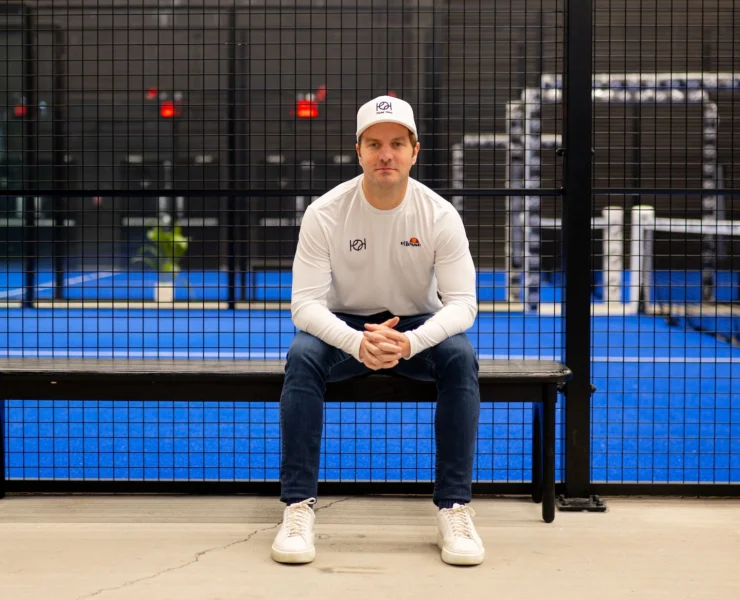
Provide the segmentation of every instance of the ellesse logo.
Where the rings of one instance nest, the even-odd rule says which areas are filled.
[[[415,237],[411,237],[410,240],[406,241],[402,241],[401,244],[402,246],[409,247],[411,246],[420,247],[421,245],[420,241]]]

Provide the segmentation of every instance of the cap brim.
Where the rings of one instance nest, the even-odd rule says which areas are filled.
[[[369,128],[374,125],[380,123],[386,123],[386,122],[399,124],[405,127],[415,135],[418,137],[418,133],[414,130],[409,127],[408,124],[399,120],[391,119],[379,119],[373,121],[366,125],[360,130],[356,131],[356,139]]]

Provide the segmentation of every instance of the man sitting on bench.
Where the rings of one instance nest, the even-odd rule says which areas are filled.
[[[420,149],[412,107],[397,97],[381,96],[363,105],[357,113],[356,151],[364,173],[335,187],[310,205],[303,218],[293,267],[292,318],[299,331],[289,349],[280,406],[282,444],[281,501],[287,504],[281,527],[272,546],[272,559],[285,563],[309,563],[315,558],[313,505],[317,495],[325,384],[382,370],[399,376],[437,382],[438,393],[435,423],[437,461],[433,503],[439,508],[437,541],[443,561],[452,564],[481,564],[485,550],[471,518],[472,470],[480,407],[477,355],[465,331],[473,325],[477,312],[475,270],[462,220],[452,204],[409,176]]]

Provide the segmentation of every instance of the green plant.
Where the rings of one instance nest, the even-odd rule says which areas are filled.
[[[140,248],[132,262],[141,262],[151,267],[161,274],[165,275],[167,280],[174,280],[175,275],[180,269],[180,264],[188,248],[189,238],[183,235],[180,226],[169,227],[158,225],[148,230],[146,235],[149,241]]]

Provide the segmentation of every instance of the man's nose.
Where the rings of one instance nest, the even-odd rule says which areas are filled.
[[[379,154],[379,158],[384,161],[388,161],[392,159],[392,152],[390,147],[388,146],[383,146],[380,151]]]

